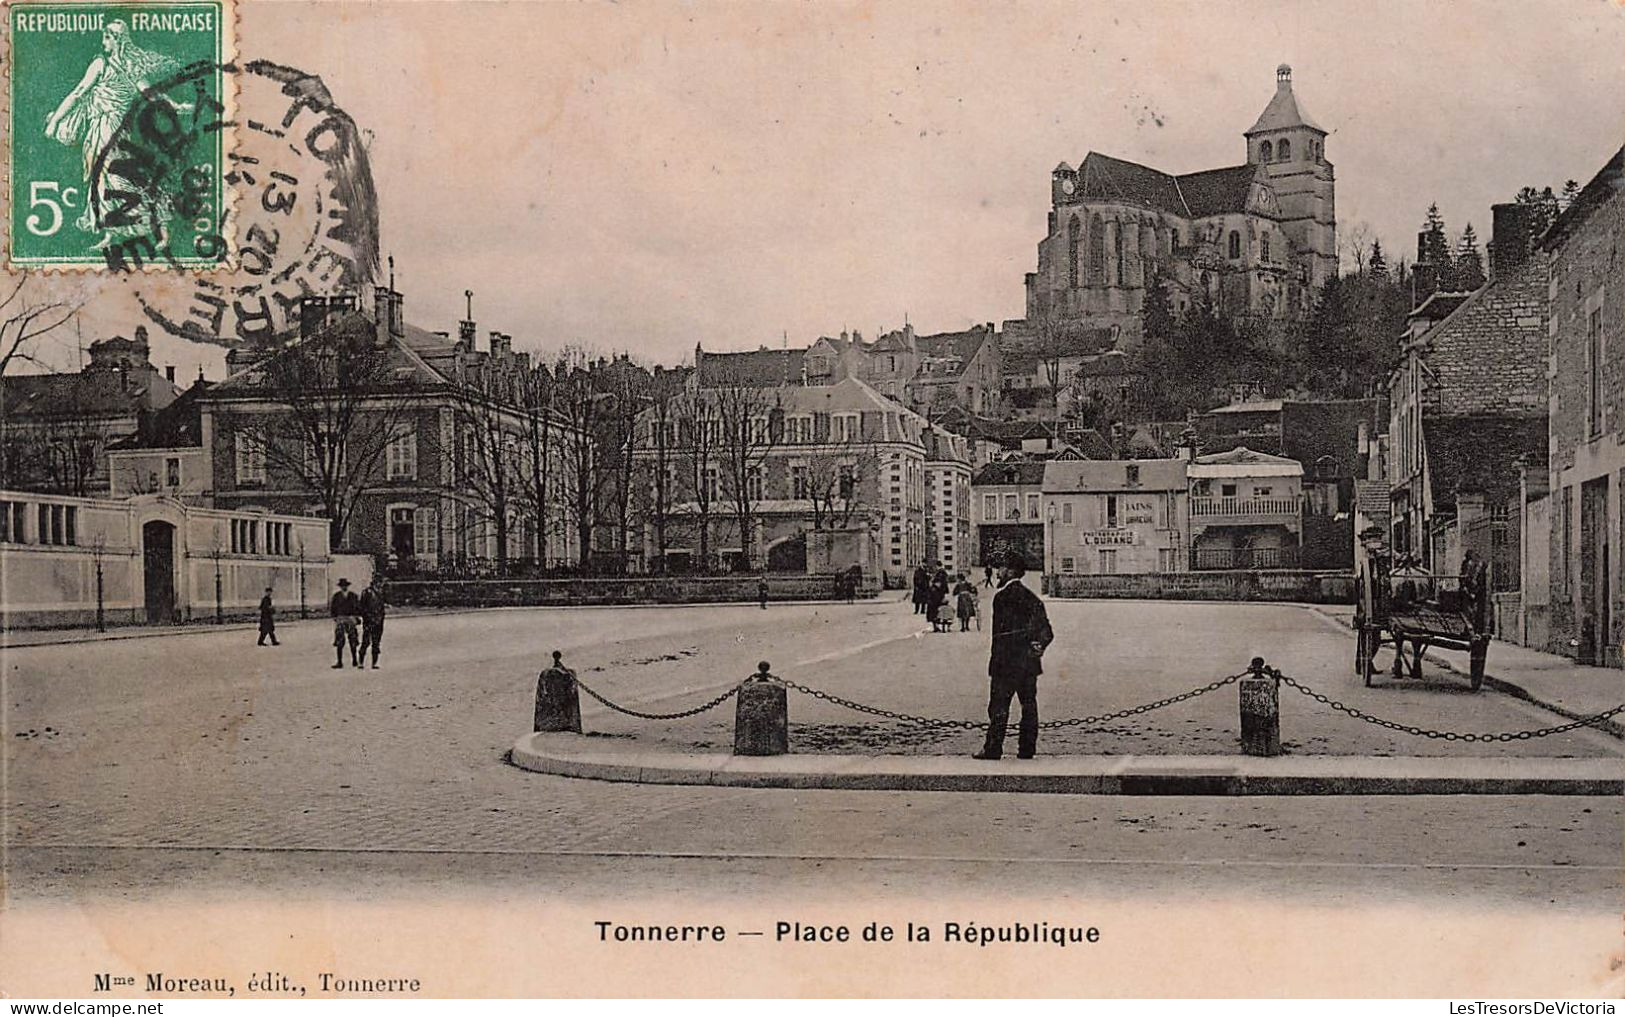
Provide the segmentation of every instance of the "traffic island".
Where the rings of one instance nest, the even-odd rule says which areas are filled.
[[[1625,793],[1625,759],[1554,757],[1450,757],[1082,755],[980,761],[964,756],[794,754],[757,756],[641,749],[618,740],[616,744],[569,733],[536,732],[519,739],[509,756],[511,764],[527,771],[575,778],[634,783],[800,789],[981,792],[1162,796],[1407,795],[1423,794],[1554,795],[1617,795]]]

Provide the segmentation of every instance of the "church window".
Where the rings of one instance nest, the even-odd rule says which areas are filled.
[[[1099,284],[1104,281],[1104,223],[1097,212],[1092,217],[1089,225],[1088,240],[1090,260],[1089,271],[1091,283]]]
[[[1268,141],[1263,141],[1261,148],[1261,161],[1266,162],[1271,161],[1273,156],[1272,143]]]
[[[1239,232],[1235,231],[1231,231],[1229,235],[1228,254],[1229,258],[1238,260],[1241,256],[1241,241]]]
[[[1291,146],[1288,140],[1284,139],[1279,142],[1277,153],[1277,161],[1289,161],[1291,157]]]
[[[1123,285],[1125,273],[1123,231],[1123,224],[1116,224],[1116,228],[1112,232],[1114,266],[1115,270],[1114,285]]]
[[[1270,235],[1266,233],[1261,236],[1261,260],[1266,263],[1270,261]]]
[[[1180,246],[1181,242],[1179,230],[1175,228],[1171,230],[1171,247],[1177,250]]]
[[[1080,284],[1080,267],[1079,263],[1081,239],[1080,235],[1081,229],[1079,219],[1075,216],[1071,216],[1068,226],[1068,272],[1069,286],[1076,289]]]

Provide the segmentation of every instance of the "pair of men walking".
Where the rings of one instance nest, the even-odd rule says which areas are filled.
[[[370,585],[359,597],[348,589],[352,583],[346,578],[341,578],[337,584],[339,588],[330,601],[330,612],[334,621],[334,641],[336,661],[332,669],[342,669],[344,665],[344,649],[348,646],[353,667],[360,668],[364,666],[363,661],[370,647],[372,667],[377,670],[386,610],[386,604],[380,579],[375,574]],[[357,634],[358,622],[361,628],[359,643]]]

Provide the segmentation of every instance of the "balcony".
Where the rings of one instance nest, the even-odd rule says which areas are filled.
[[[1299,525],[1302,513],[1302,501],[1300,497],[1259,498],[1193,497],[1190,501],[1190,515],[1193,526],[1240,525]]]

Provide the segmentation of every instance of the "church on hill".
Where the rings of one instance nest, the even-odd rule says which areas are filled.
[[[1334,172],[1324,147],[1327,131],[1309,118],[1293,92],[1291,67],[1279,66],[1275,94],[1251,128],[1245,131],[1245,164],[1178,175],[1091,151],[1077,170],[1062,162],[1053,172],[1048,234],[1039,244],[1037,271],[1026,274],[1026,326],[1048,319],[1090,329],[1116,328],[1121,345],[1132,346],[1140,339],[1142,306],[1149,287],[1160,274],[1175,314],[1203,294],[1228,317],[1281,322],[1307,317],[1319,287],[1336,273]]]

